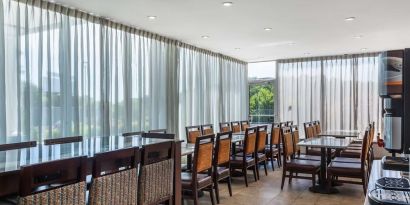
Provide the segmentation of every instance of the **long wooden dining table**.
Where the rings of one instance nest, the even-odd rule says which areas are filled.
[[[94,154],[128,148],[137,147],[141,148],[145,146],[162,142],[170,141],[170,139],[161,139],[143,138],[140,136],[130,136],[126,137],[120,136],[108,136],[106,137],[94,137],[86,138],[81,142],[77,142],[55,145],[49,145],[39,144],[35,147],[19,149],[4,151],[0,151],[0,197],[1,197],[19,193],[20,177],[20,170],[22,166],[40,163],[67,158],[82,156],[87,156],[87,172],[90,176],[92,173]],[[183,140],[171,140],[176,142],[175,154],[174,173],[175,173],[174,182],[174,204],[181,204],[181,157],[183,154],[181,151]]]

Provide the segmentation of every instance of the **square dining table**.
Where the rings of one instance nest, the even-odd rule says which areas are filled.
[[[323,136],[339,138],[358,138],[360,134],[361,133],[357,130],[330,130],[328,131],[324,131],[318,134],[317,136]]]
[[[310,191],[317,193],[329,194],[338,192],[336,188],[331,187],[327,187],[326,181],[331,179],[326,179],[327,174],[326,173],[327,169],[327,165],[331,162],[331,149],[343,149],[348,147],[351,141],[351,138],[341,138],[321,136],[323,137],[319,137],[311,138],[300,141],[297,145],[302,147],[321,148],[321,159],[320,174],[320,178],[319,185],[317,186],[310,187]]]

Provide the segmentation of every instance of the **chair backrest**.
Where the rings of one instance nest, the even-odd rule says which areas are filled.
[[[167,133],[167,129],[156,129],[154,130],[149,130],[148,133],[155,133],[166,134]]]
[[[112,174],[117,172],[126,170],[136,168],[140,160],[139,148],[126,148],[128,149],[123,149],[95,154],[93,165],[93,177],[100,177],[108,174]]]
[[[279,126],[282,127],[286,126],[287,122],[279,122]]]
[[[139,148],[129,148],[96,154],[94,158],[93,179],[89,193],[90,197],[89,205],[99,205],[122,204],[137,204],[137,175],[138,177],[137,169],[140,158],[139,155]],[[122,197],[113,197],[110,193],[116,193]],[[124,187],[128,187],[125,190]]]
[[[248,127],[249,129],[250,123],[249,125],[249,121],[242,121],[240,122],[241,126],[241,131],[245,131]]]
[[[317,135],[318,134],[322,133],[321,132],[321,128],[320,121],[315,121],[314,123]]]
[[[186,128],[186,132],[187,142],[190,143],[194,143],[196,142],[196,138],[202,135],[201,131],[201,127],[199,126],[187,126]]]
[[[144,135],[145,132],[141,131],[137,131],[139,132],[127,132],[122,134],[123,137],[137,136],[141,136]]]
[[[0,144],[0,151],[5,151],[19,149],[28,148],[37,146],[37,142],[35,141],[28,141],[26,142],[22,142],[6,144]]]
[[[313,138],[314,136],[312,124],[310,122],[308,123],[304,123],[305,133],[306,139]]]
[[[361,155],[360,160],[361,158],[361,168],[364,169],[365,167],[365,165],[369,151],[369,130],[366,130],[364,134],[362,145]]]
[[[141,137],[145,138],[160,139],[175,139],[175,134],[159,133],[143,133],[145,134]]]
[[[138,205],[143,205],[160,204],[160,203],[171,199],[173,194],[173,182],[174,170],[175,148],[176,144],[173,140],[168,142],[165,142],[147,145],[142,148],[141,156],[141,160],[140,173],[138,177],[138,198],[137,196]]]
[[[244,157],[247,155],[254,154],[256,150],[255,151],[256,146],[257,130],[257,128],[255,127],[249,127],[251,128],[247,128],[245,132],[244,144],[244,148],[243,151]]]
[[[68,143],[81,142],[83,141],[83,137],[81,136],[72,136],[70,137],[66,137],[58,138],[48,139],[44,140],[44,144],[47,145],[65,144]]]
[[[276,123],[273,123],[271,129],[271,142],[270,140],[271,145],[279,145],[280,143],[280,139],[281,141],[280,137],[281,133],[280,128],[280,124]]]
[[[213,125],[211,124],[207,124],[205,125],[201,125],[201,129],[202,135],[214,134],[214,132]]]
[[[195,144],[194,158],[193,167],[194,167],[193,171],[193,175],[196,177],[192,177],[193,179],[197,177],[197,173],[208,173],[208,175],[211,175],[212,171],[212,166],[214,145],[214,141],[215,135],[213,134],[209,134],[211,135],[206,135],[198,137]],[[195,181],[192,182],[196,182],[196,179]]]
[[[257,134],[256,147],[256,151],[259,152],[264,152],[266,147],[268,133],[267,132],[267,125],[262,125],[264,126],[258,126],[257,129]]]
[[[71,158],[52,161],[25,166],[21,166],[20,177],[20,195],[23,201],[28,200],[33,197],[30,195],[36,195],[35,200],[40,200],[31,204],[39,204],[41,199],[59,200],[50,196],[48,193],[52,192],[65,198],[70,197],[70,200],[78,203],[85,202],[86,185],[87,157],[83,156]],[[71,193],[73,190],[77,190],[76,194]],[[50,204],[54,204],[54,202],[49,202]]]
[[[299,132],[298,127],[297,125],[294,125],[290,127],[291,129],[292,134],[293,138],[292,137],[293,142],[294,152],[298,154],[300,154],[300,146],[297,145],[297,144],[300,140]]]
[[[284,157],[285,159],[290,156],[293,156],[294,154],[293,138],[290,127],[282,127],[281,129],[283,141],[284,153]],[[286,160],[283,161],[286,162]]]
[[[291,126],[293,125],[293,121],[286,121],[286,126],[290,127]]]
[[[316,126],[312,124],[311,125],[310,127],[313,137],[317,137],[318,133],[317,132]]]
[[[231,130],[230,123],[228,122],[223,122],[219,123],[220,128],[220,132],[230,132]]]
[[[239,121],[233,121],[235,122],[231,122],[231,128],[233,133],[236,133],[241,131],[241,126]]]
[[[228,132],[217,133],[216,139],[215,142],[214,161],[214,166],[229,165],[231,153],[232,132],[230,131]]]

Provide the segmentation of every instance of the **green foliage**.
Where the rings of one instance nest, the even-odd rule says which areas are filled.
[[[273,114],[274,102],[273,84],[256,84],[250,86],[250,113],[251,115],[262,114]]]

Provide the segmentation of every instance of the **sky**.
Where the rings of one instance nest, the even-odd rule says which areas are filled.
[[[255,78],[253,77],[260,78],[276,78],[276,63],[275,61],[272,61],[268,62],[250,63],[248,65],[248,78]]]

